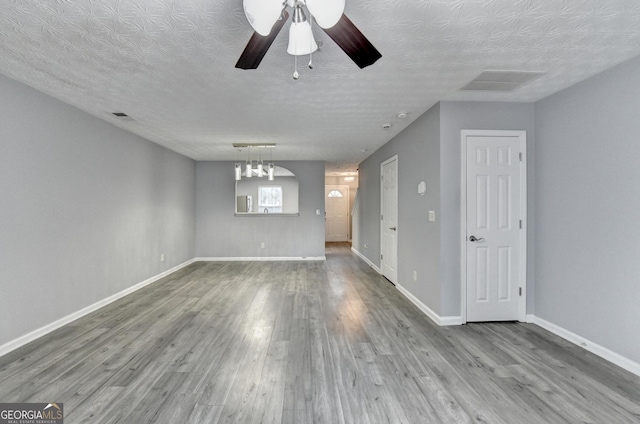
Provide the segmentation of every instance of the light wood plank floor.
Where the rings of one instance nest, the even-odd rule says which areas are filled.
[[[164,423],[488,423],[640,423],[640,379],[533,325],[509,323],[479,324],[439,328],[411,304],[396,289],[350,252],[347,244],[329,244],[327,250],[328,262],[259,262],[197,263],[5,356],[0,359],[0,402],[64,402],[67,424]]]

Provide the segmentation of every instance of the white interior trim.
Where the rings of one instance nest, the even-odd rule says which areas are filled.
[[[141,282],[124,290],[97,302],[69,315],[6,343],[0,347],[0,357],[31,342],[78,319],[114,302],[163,278],[195,262],[194,258],[179,265]]]
[[[193,260],[197,262],[199,261],[208,262],[227,262],[250,261],[325,261],[327,256],[318,256],[316,257],[198,257]]]
[[[520,278],[522,290],[522,295],[519,299],[519,322],[528,322],[526,313],[527,281],[527,178],[527,152],[526,131],[522,130],[513,131],[505,130],[461,130],[461,204],[460,208],[461,222],[461,255],[460,259],[461,275],[461,318],[463,324],[467,322],[467,275],[466,271],[467,251],[466,235],[467,231],[466,208],[466,183],[467,171],[466,167],[467,147],[466,138],[469,136],[519,137],[520,142],[520,151],[523,155],[520,170],[520,206],[521,218],[523,223],[520,250],[521,263],[520,272]]]
[[[559,326],[534,315],[532,321],[533,323],[558,336],[585,349],[586,350],[624,369],[640,377],[640,364],[587,339]]]
[[[396,227],[400,226],[398,221],[399,197],[399,180],[398,182],[399,166],[398,156],[397,154],[380,163],[380,201],[379,216],[382,216],[384,204],[384,184],[382,180],[384,166],[394,161],[396,162],[396,173],[395,177],[396,185],[396,197],[395,201],[396,207]],[[384,239],[384,229],[383,220],[380,218],[380,253],[382,258]],[[395,281],[391,281],[390,276],[385,276],[395,285],[398,279],[397,275],[398,253],[398,233],[396,233],[396,256],[395,260],[396,264],[395,275]],[[384,259],[380,259],[380,274],[384,275],[382,271]]]
[[[378,274],[382,274],[382,273],[381,269],[360,252],[352,246],[351,251],[353,252],[361,259],[373,268]]]
[[[462,316],[447,316],[441,317],[426,305],[423,303],[405,288],[398,284],[396,284],[396,288],[410,301],[417,307],[435,323],[439,326],[445,326],[462,325]]]

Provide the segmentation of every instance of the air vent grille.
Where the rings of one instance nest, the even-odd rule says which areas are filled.
[[[112,112],[112,115],[118,118],[118,120],[125,121],[135,121],[134,119],[125,113],[121,112]]]
[[[545,74],[544,72],[520,71],[488,70],[482,73],[468,84],[459,90],[464,91],[497,91],[504,92],[513,91]]]

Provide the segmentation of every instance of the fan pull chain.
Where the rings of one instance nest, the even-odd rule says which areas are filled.
[[[313,56],[313,48],[312,50],[313,42],[313,23],[314,19],[311,15],[309,21],[311,30],[310,47],[310,59],[308,65],[309,69],[313,69],[313,64],[312,60]]]
[[[299,74],[297,70],[297,55],[294,55],[294,69],[293,78],[294,80],[298,80],[299,78]]]
[[[295,42],[294,50],[295,48],[294,61],[294,69],[293,78],[294,80],[298,80],[299,78],[299,74],[297,70],[297,47],[297,39]]]

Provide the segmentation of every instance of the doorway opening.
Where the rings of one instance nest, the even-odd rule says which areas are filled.
[[[353,223],[352,219],[356,193],[358,186],[358,179],[357,172],[347,172],[343,173],[333,173],[325,175],[325,241],[328,243],[338,242],[351,244],[352,239]]]

